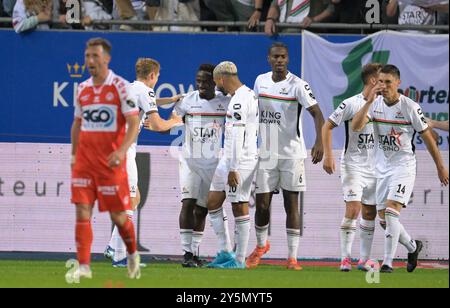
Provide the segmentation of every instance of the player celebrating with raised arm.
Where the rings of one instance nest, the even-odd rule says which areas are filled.
[[[307,156],[306,148],[304,143],[302,127],[302,117],[304,108],[312,115],[315,124],[316,138],[311,154],[313,163],[316,164],[322,160],[323,148],[321,137],[321,129],[324,122],[322,113],[308,83],[288,71],[289,57],[287,46],[282,43],[274,43],[269,50],[268,61],[272,68],[271,72],[258,76],[255,83],[254,91],[259,98],[260,120],[260,131],[261,137],[259,166],[256,178],[256,204],[255,223],[257,242],[257,246],[247,260],[247,267],[252,268],[258,265],[262,256],[269,250],[268,231],[270,219],[270,206],[274,191],[281,187],[283,191],[284,207],[287,215],[286,226],[288,249],[287,269],[301,270],[297,262],[297,253],[300,235],[299,192],[306,190],[304,161]]]
[[[186,95],[175,107],[175,112],[184,119],[185,127],[184,141],[179,161],[180,187],[182,188],[182,206],[179,217],[180,234],[182,247],[184,255],[183,267],[202,267],[203,263],[199,258],[199,247],[202,239],[205,226],[205,219],[208,213],[207,206],[207,200],[210,187],[220,156],[224,123],[230,98],[215,90],[216,85],[213,78],[214,65],[208,64],[202,64],[199,68],[196,75],[196,86],[197,90]]]
[[[407,248],[408,252],[407,272],[412,272],[416,267],[419,254],[422,248],[422,241],[412,240],[399,220],[401,209],[407,206],[413,189],[416,173],[416,162],[414,140],[415,132],[420,133],[436,165],[439,179],[444,186],[448,185],[449,179],[448,173],[420,106],[415,102],[398,92],[401,81],[399,69],[393,65],[386,65],[381,69],[378,85],[371,90],[366,102],[361,109],[355,116],[352,122],[352,129],[356,131],[362,131],[369,122],[373,121],[374,129],[378,139],[378,150],[376,171],[378,176],[376,192],[377,205],[381,218],[385,218],[385,248],[384,259],[381,272],[389,273],[393,272],[393,260],[399,242]],[[380,91],[382,95],[377,97]]]
[[[224,155],[221,159],[215,172],[208,197],[207,205],[210,216],[211,223],[219,240],[220,250],[213,262],[207,266],[216,268],[232,268],[241,269],[246,267],[245,259],[250,232],[250,221],[248,203],[250,198],[253,178],[256,172],[258,160],[257,142],[258,128],[258,103],[253,91],[240,82],[236,66],[231,62],[222,62],[214,69],[214,79],[217,86],[223,92],[228,93],[233,96],[229,104],[225,126],[225,134]],[[236,247],[236,256],[232,251],[227,218],[222,206],[226,198],[231,202],[236,225],[235,239]]]
[[[128,102],[137,106],[139,109],[140,129],[145,124],[145,128],[157,132],[164,132],[169,130],[175,126],[182,123],[181,118],[177,117],[173,114],[169,120],[165,121],[159,115],[156,103],[154,88],[159,79],[160,71],[160,65],[158,61],[148,58],[141,58],[137,60],[135,68],[137,80],[132,83],[129,88]],[[131,203],[132,210],[126,211],[131,220],[134,211],[140,203],[140,195],[138,187],[138,172],[136,163],[137,137],[128,150],[127,155],[127,162],[126,166],[130,191]],[[118,267],[122,267],[127,265],[126,247],[119,233],[119,229],[115,226],[108,246],[104,253],[107,258],[111,258],[113,266]]]
[[[332,146],[332,130],[341,124],[345,124],[346,138],[344,151],[341,156],[341,178],[346,209],[340,228],[341,260],[340,270],[346,272],[351,271],[351,250],[356,231],[357,219],[362,208],[362,217],[360,221],[360,259],[358,263],[358,269],[365,270],[365,264],[369,261],[375,227],[376,209],[375,139],[372,123],[368,123],[362,131],[356,133],[350,126],[353,118],[365,103],[370,91],[377,85],[379,72],[383,65],[376,63],[364,65],[361,76],[364,84],[363,92],[343,101],[336,110],[332,113],[322,129],[322,135],[324,146],[324,155],[323,168],[329,174],[333,174],[336,170]]]
[[[88,41],[85,50],[85,63],[92,77],[79,85],[75,106],[75,118],[71,130],[72,142],[72,201],[76,206],[76,238],[77,256],[80,266],[78,270],[74,272],[75,279],[83,278],[92,278],[92,273],[90,267],[90,257],[93,235],[91,220],[94,203],[97,199],[100,212],[109,211],[111,219],[118,228],[120,234],[126,245],[128,254],[128,276],[132,279],[140,279],[140,258],[137,250],[136,239],[133,222],[128,218],[126,211],[131,209],[130,197],[126,167],[126,154],[130,146],[136,139],[139,127],[138,108],[133,102],[127,100],[128,92],[128,82],[109,69],[111,45],[107,40],[100,38],[93,38]]]

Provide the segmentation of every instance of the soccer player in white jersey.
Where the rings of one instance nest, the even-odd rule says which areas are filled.
[[[229,93],[232,97],[228,107],[225,128],[225,136],[224,153],[215,172],[208,197],[207,205],[210,216],[210,220],[219,241],[220,250],[215,259],[208,267],[221,268],[232,268],[241,269],[246,267],[245,260],[250,231],[250,222],[248,202],[250,198],[253,179],[255,175],[258,161],[257,138],[259,125],[258,120],[259,115],[257,99],[253,91],[241,83],[238,77],[237,67],[231,62],[222,62],[214,69],[214,79],[218,88],[223,92]],[[235,219],[236,226],[235,233],[236,255],[232,250],[228,226],[228,220],[222,206],[225,199],[232,203],[232,209]]]
[[[302,122],[303,110],[307,109],[314,119],[316,136],[315,143],[312,149],[312,160],[315,165],[322,160],[323,150],[321,135],[321,129],[324,122],[322,113],[308,83],[288,71],[289,56],[287,46],[282,43],[274,43],[269,50],[268,61],[272,68],[271,72],[258,76],[255,82],[254,91],[259,98],[261,143],[260,148],[260,157],[256,180],[256,204],[255,223],[257,242],[257,246],[247,260],[247,267],[252,268],[258,265],[262,256],[271,248],[268,240],[268,231],[270,219],[270,205],[274,191],[281,187],[283,191],[284,207],[287,215],[286,226],[288,249],[287,269],[302,270],[297,261],[297,253],[300,235],[299,192],[306,190],[304,160],[308,157],[303,137]]]
[[[215,90],[216,85],[213,78],[214,65],[208,64],[202,64],[199,68],[196,75],[196,91],[187,94],[175,107],[175,112],[184,119],[185,127],[184,141],[179,161],[179,170],[182,199],[182,206],[179,217],[180,235],[182,248],[184,252],[183,267],[200,267],[204,265],[199,256],[199,247],[202,239],[205,226],[205,219],[208,213],[207,206],[207,199],[213,176],[219,160],[222,144],[223,129],[225,121],[228,104],[231,98]]]
[[[169,120],[165,121],[159,115],[156,103],[154,88],[158,80],[160,72],[160,65],[156,60],[148,58],[139,58],[136,63],[136,79],[129,87],[128,102],[132,105],[139,107],[140,129],[146,122],[146,128],[153,131],[162,132],[168,131],[173,127],[182,123],[181,118],[173,114]],[[133,217],[133,212],[140,203],[140,195],[138,187],[138,174],[136,162],[136,156],[137,138],[127,151],[127,169],[130,192],[132,211],[127,211],[129,218]],[[126,247],[120,235],[117,227],[115,225],[110,242],[104,253],[105,257],[112,259],[113,266],[118,267],[127,267]]]
[[[408,252],[407,272],[412,272],[416,267],[419,254],[422,248],[422,242],[412,239],[399,220],[401,209],[407,206],[413,189],[416,173],[416,162],[414,140],[416,132],[420,133],[423,140],[436,165],[438,176],[441,183],[446,186],[449,181],[448,173],[420,106],[415,102],[397,92],[401,82],[399,69],[393,65],[385,65],[381,70],[379,78],[379,84],[373,88],[361,110],[356,114],[352,123],[352,130],[361,131],[372,120],[378,141],[378,150],[376,170],[378,179],[376,192],[377,198],[377,206],[381,218],[385,220],[386,229],[385,234],[385,248],[384,259],[381,272],[389,273],[393,272],[393,260],[399,242],[407,248]],[[380,91],[382,95],[377,97]]]
[[[375,219],[377,214],[376,207],[375,138],[372,123],[367,124],[362,131],[356,132],[351,129],[351,122],[354,116],[364,105],[371,90],[377,85],[379,72],[382,66],[378,63],[370,63],[363,67],[361,76],[364,86],[362,92],[343,101],[336,110],[332,113],[322,129],[322,135],[324,146],[324,155],[323,168],[330,175],[336,171],[335,160],[333,156],[332,139],[332,130],[344,122],[346,138],[344,151],[341,156],[341,177],[344,199],[346,206],[345,214],[340,227],[341,259],[340,271],[348,272],[352,269],[351,260],[351,250],[356,231],[357,219],[362,209],[362,216],[360,222],[360,259],[358,263],[358,269],[365,270],[365,264],[369,261],[372,246],[375,227]]]

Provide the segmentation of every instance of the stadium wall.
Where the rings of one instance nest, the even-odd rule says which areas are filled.
[[[270,70],[267,60],[267,49],[273,41],[262,35],[247,35],[123,33],[61,32],[40,32],[18,35],[11,31],[0,31],[0,60],[1,119],[0,127],[0,251],[74,252],[74,209],[70,202],[70,180],[69,157],[70,128],[73,116],[73,96],[77,84],[87,78],[88,72],[82,68],[84,44],[87,39],[97,36],[107,37],[113,44],[112,69],[129,80],[133,79],[134,63],[138,57],[154,57],[162,63],[162,69],[157,94],[164,97],[194,89],[195,70],[202,63],[232,60],[238,65],[242,80],[251,87],[256,76]],[[179,247],[178,220],[180,201],[176,156],[172,153],[176,147],[168,147],[175,140],[179,140],[180,132],[175,132],[171,135],[162,135],[144,131],[140,136],[138,162],[140,170],[140,190],[146,194],[141,206],[138,228],[141,246],[149,248],[151,254],[170,255],[182,254]],[[299,255],[306,258],[336,258],[339,254],[339,226],[344,211],[338,175],[328,177],[320,166],[314,166],[308,160],[307,169],[308,190],[303,196],[302,214],[304,219]],[[411,206],[402,213],[402,220],[412,235],[425,241],[425,259],[448,259],[448,224],[449,220],[448,189],[440,187],[432,160],[426,152],[419,150],[418,176]],[[268,257],[284,258],[287,252],[284,226],[285,216],[280,195],[274,198],[271,237],[273,247]],[[102,252],[109,239],[111,227],[107,215],[96,215],[93,220],[95,231],[94,252]],[[293,73],[301,75],[301,35],[288,35],[277,38],[289,46],[291,55],[290,69]],[[212,228],[207,226],[205,239],[201,249],[203,255],[213,255],[217,247]],[[374,251],[375,256],[381,258],[383,251],[383,231],[377,226]],[[362,36],[328,36],[328,40],[340,43],[356,41]],[[440,147],[448,165],[448,138]],[[306,130],[307,146],[311,147],[315,137]],[[255,236],[252,230],[250,248],[255,244]],[[407,253],[400,247],[399,256],[404,257]],[[442,106],[448,117],[448,103]],[[339,154],[340,144],[336,146],[336,158]],[[160,110],[166,117],[170,110]],[[359,244],[355,242],[355,253]]]

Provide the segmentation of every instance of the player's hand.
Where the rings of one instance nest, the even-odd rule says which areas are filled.
[[[332,174],[334,173],[336,169],[334,157],[332,156],[326,156],[323,163],[323,168],[326,172],[326,173],[331,175]]]
[[[173,111],[170,116],[169,120],[171,120],[175,122],[175,124],[182,124],[183,122],[182,117],[181,117],[174,111]]]
[[[383,88],[384,87],[380,84],[377,84],[377,85],[373,87],[369,93],[368,97],[367,98],[367,102],[371,104],[371,102],[372,104],[381,92]]]
[[[176,103],[183,99],[183,97],[186,95],[180,94],[178,95],[172,96],[171,99],[172,103]]]
[[[233,188],[238,186],[239,184],[240,179],[239,178],[239,173],[236,171],[230,171],[228,175],[228,185]]]
[[[316,164],[322,161],[324,152],[323,145],[321,141],[316,141],[311,151],[312,160],[313,164]]]
[[[114,168],[118,167],[124,160],[126,156],[126,152],[120,151],[122,150],[117,150],[110,154],[107,159],[109,167]]]
[[[444,167],[440,168],[438,168],[438,174],[440,181],[444,186],[448,186],[449,182],[449,175],[448,170]]]
[[[255,10],[255,11],[252,15],[248,21],[248,29],[252,29],[256,27],[258,25],[261,18],[261,12]]]

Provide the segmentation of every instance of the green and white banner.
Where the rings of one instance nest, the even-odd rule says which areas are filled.
[[[302,44],[302,76],[310,84],[326,118],[327,118],[342,101],[362,91],[363,85],[360,75],[363,66],[368,63],[373,62],[396,65],[401,71],[401,87],[400,91],[420,104],[426,116],[436,120],[448,120],[449,104],[449,35],[427,35],[410,34],[388,31],[379,32],[352,43],[337,44],[329,42],[319,36],[304,30]],[[448,151],[448,133],[440,132],[440,148]],[[335,148],[340,148],[343,143],[344,134],[335,134],[334,141]],[[416,144],[420,150],[425,148],[419,134],[417,135]]]

